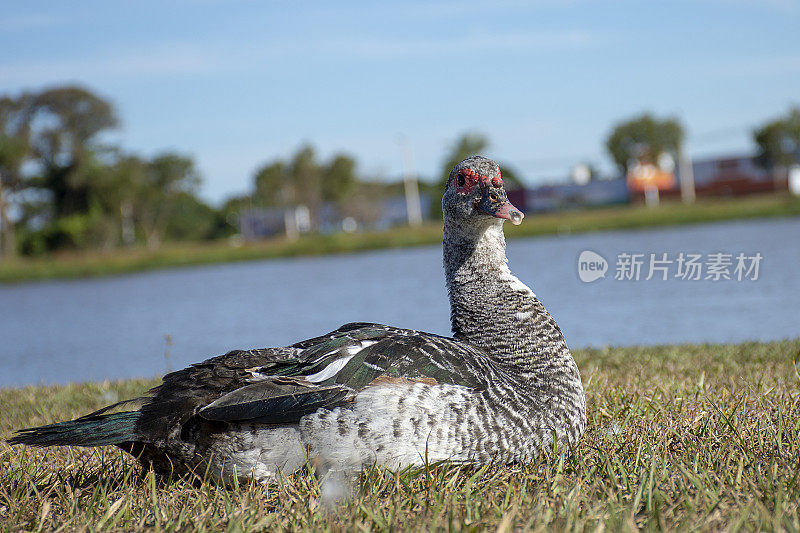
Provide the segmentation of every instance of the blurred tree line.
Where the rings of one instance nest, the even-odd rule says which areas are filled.
[[[358,179],[356,159],[340,152],[321,162],[311,144],[301,145],[290,158],[268,161],[254,172],[251,193],[229,199],[219,210],[196,197],[201,179],[192,157],[168,151],[147,159],[107,143],[107,133],[118,125],[117,113],[110,102],[82,87],[68,86],[0,97],[0,251],[2,255],[35,254],[65,249],[105,249],[139,245],[156,248],[166,241],[203,240],[229,236],[236,231],[237,215],[243,209],[305,206],[309,212],[312,231],[318,229],[322,210],[333,205],[341,215],[367,221],[380,217],[380,199],[403,195],[403,180]],[[607,152],[623,174],[632,160],[654,160],[662,152],[680,155],[685,130],[676,118],[659,119],[646,113],[615,125],[606,140]],[[792,108],[786,114],[752,131],[760,164],[770,168],[800,163],[800,108]],[[432,197],[430,218],[442,217],[439,199],[451,167],[470,155],[484,153],[489,143],[486,137],[476,132],[460,136],[449,148],[438,176],[419,181],[419,191]],[[507,189],[522,187],[513,167],[499,162]]]
[[[303,205],[309,209],[312,229],[317,229],[319,224],[319,212],[324,203],[342,206],[357,184],[355,159],[346,154],[336,154],[327,162],[320,162],[313,146],[304,143],[288,161],[278,158],[257,168],[253,178],[253,191],[247,198],[249,205],[259,207],[283,207]]]
[[[233,231],[218,212],[198,199],[196,193],[201,180],[192,158],[181,154],[166,152],[149,159],[126,153],[121,149],[103,142],[103,135],[118,125],[118,118],[112,104],[82,87],[58,87],[0,98],[0,213],[2,253],[7,256],[18,253],[35,254],[61,249],[105,249],[142,243],[153,249],[166,240],[205,239],[229,234]]]
[[[276,158],[259,166],[254,173],[251,192],[229,199],[223,208],[229,221],[235,221],[236,215],[244,209],[259,208],[287,208],[303,205],[309,210],[311,230],[316,231],[320,229],[322,209],[334,207],[340,217],[352,217],[358,221],[368,223],[377,221],[382,215],[382,199],[404,195],[403,181],[388,181],[379,177],[359,177],[356,159],[347,153],[335,153],[326,161],[321,161],[314,147],[309,144],[303,144],[288,159]],[[441,194],[438,183],[422,180],[419,191],[437,196]]]
[[[310,211],[312,229],[317,229],[320,209],[323,205],[334,205],[342,216],[351,216],[362,221],[373,221],[380,217],[380,199],[402,196],[404,192],[403,182],[399,180],[394,182],[381,179],[358,179],[356,172],[356,161],[351,155],[336,153],[328,162],[320,162],[313,147],[306,144],[301,146],[289,160],[276,159],[259,167],[255,173],[252,193],[229,200],[225,210],[233,214],[247,207],[280,207],[305,205]],[[466,133],[459,137],[449,148],[443,165],[437,179],[419,179],[419,192],[433,198],[430,212],[424,215],[434,219],[441,218],[442,214],[439,200],[452,167],[469,156],[484,153],[489,144],[487,137],[477,133]],[[522,187],[512,168],[501,163],[502,175],[507,188],[512,189]]]

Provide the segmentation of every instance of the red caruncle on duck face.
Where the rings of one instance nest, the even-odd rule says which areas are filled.
[[[488,176],[479,174],[470,168],[465,168],[458,173],[455,179],[454,187],[459,194],[468,194],[472,193],[475,187],[478,186],[501,188],[503,184],[499,171],[497,176],[490,179]]]

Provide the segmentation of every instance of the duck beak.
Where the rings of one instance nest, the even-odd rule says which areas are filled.
[[[524,214],[516,208],[509,202],[507,200],[492,213],[493,217],[509,220],[515,225],[519,225],[524,217]]]
[[[486,214],[494,217],[511,221],[515,225],[519,225],[524,217],[523,213],[513,206],[507,199],[504,189],[495,189],[491,195],[489,190],[484,191],[480,199],[476,200],[475,207],[480,211]]]

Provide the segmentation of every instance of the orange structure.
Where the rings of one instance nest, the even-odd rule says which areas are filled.
[[[640,192],[654,189],[659,191],[673,189],[675,186],[675,176],[673,172],[667,172],[650,163],[638,163],[629,170],[627,174],[627,183],[630,190]]]

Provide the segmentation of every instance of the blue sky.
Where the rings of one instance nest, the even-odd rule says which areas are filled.
[[[0,94],[64,83],[81,83],[114,102],[123,124],[109,138],[131,152],[149,156],[169,148],[194,156],[204,177],[202,196],[215,202],[249,189],[254,169],[271,158],[288,156],[304,141],[316,145],[322,158],[343,150],[357,157],[361,174],[393,178],[402,172],[401,138],[408,139],[421,176],[436,176],[449,145],[464,131],[486,133],[492,143],[486,154],[513,165],[529,184],[565,176],[573,164],[586,160],[608,170],[611,166],[602,144],[613,123],[643,111],[680,117],[686,128],[688,152],[695,157],[752,151],[751,128],[800,103],[800,0],[591,1],[543,0],[528,2],[507,1],[399,2],[112,1],[50,2],[6,0],[0,20]]]

